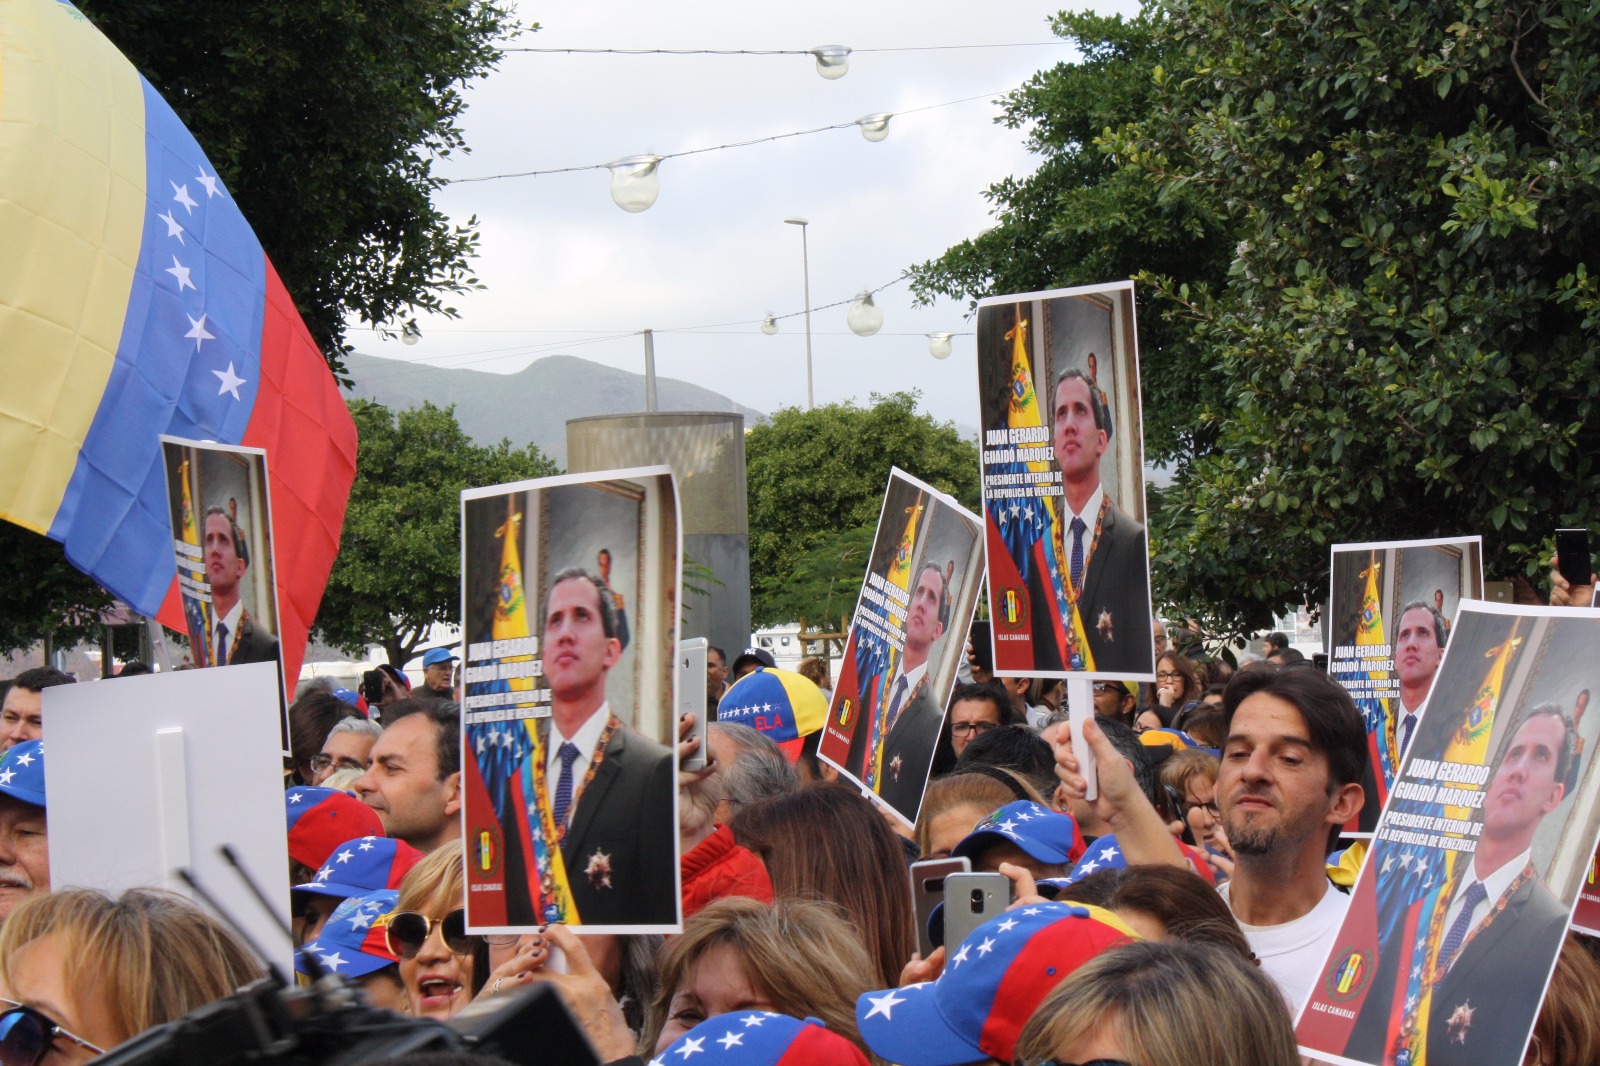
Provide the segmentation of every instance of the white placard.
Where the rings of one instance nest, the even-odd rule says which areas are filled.
[[[289,940],[217,850],[228,843],[287,925],[289,917],[288,864],[279,727],[277,663],[264,661],[217,670],[189,670],[59,686],[43,692],[44,739],[48,755],[47,788],[52,888],[93,887],[115,894],[132,887],[153,886],[190,894],[174,871],[184,864],[278,966],[293,968]]]

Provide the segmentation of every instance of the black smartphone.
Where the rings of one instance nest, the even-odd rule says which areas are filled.
[[[992,674],[994,666],[993,661],[993,650],[990,620],[974,620],[968,633],[978,668]]]
[[[1560,575],[1573,586],[1588,584],[1592,575],[1589,536],[1587,529],[1557,529],[1556,534],[1556,550]]]

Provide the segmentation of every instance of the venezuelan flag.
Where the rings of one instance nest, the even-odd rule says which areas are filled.
[[[1399,754],[1392,711],[1389,700],[1363,692],[1354,701],[1361,712],[1368,735],[1369,753],[1376,769],[1375,782],[1378,792],[1376,805],[1380,807],[1386,800],[1398,770]],[[1386,641],[1378,583],[1382,566],[1377,550],[1372,550],[1367,568],[1360,572],[1365,581],[1361,614],[1358,621],[1354,642],[1358,649],[1383,645]],[[1357,671],[1355,677],[1368,680],[1383,676],[1367,671]]]
[[[513,779],[519,794],[513,812],[521,839],[514,846],[525,846],[530,850],[524,865],[534,883],[515,889],[529,892],[535,913],[543,915],[546,921],[564,921],[572,925],[578,922],[559,845],[560,835],[549,800],[549,790],[539,788],[546,756],[535,720],[527,720],[521,728],[528,744],[527,753]],[[521,514],[515,511],[516,496],[508,497],[508,520],[497,529],[496,535],[502,542],[499,591],[491,628],[494,641],[530,637],[520,554]],[[535,688],[531,676],[501,682],[511,691],[526,691]],[[513,656],[504,661],[524,661],[530,656]]]
[[[893,723],[889,719],[890,706],[893,701],[889,686],[894,683],[901,654],[889,646],[885,660],[885,668],[876,682],[878,689],[869,741],[867,760],[863,783],[875,792],[880,789],[884,742]],[[909,594],[912,585],[911,567],[915,552],[918,521],[926,506],[919,501],[906,508],[907,520],[900,540],[885,577],[886,583]],[[908,692],[903,699],[908,703],[911,697]],[[904,632],[903,622],[900,629]]]
[[[259,243],[198,144],[147,81],[73,6],[60,0],[8,0],[0,6],[0,317],[0,516],[62,542],[69,560],[138,610],[182,630],[185,616],[177,589],[159,434],[259,447],[267,450],[279,603],[278,628],[288,677],[294,676],[337,549],[355,464],[356,431],[330,372]]]
[[[187,623],[187,631],[191,636],[191,655],[196,666],[203,667],[211,665],[213,616],[210,598],[193,591],[206,581],[206,572],[202,569],[189,569],[187,576],[180,573],[180,594]],[[181,483],[181,538],[184,544],[194,549],[193,559],[198,566],[201,560],[200,543],[192,498],[190,461],[187,456],[180,461],[179,476]]]

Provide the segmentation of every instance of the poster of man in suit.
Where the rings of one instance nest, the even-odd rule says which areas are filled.
[[[1335,943],[1296,1026],[1303,1053],[1332,1062],[1378,1064],[1424,1061],[1434,1066],[1521,1062],[1600,831],[1600,778],[1583,754],[1594,751],[1595,720],[1579,721],[1572,711],[1581,693],[1600,683],[1600,664],[1591,653],[1600,637],[1600,611],[1463,602],[1423,716],[1391,792]]]
[[[1132,282],[988,298],[979,303],[977,330],[985,539],[994,663],[996,674],[1154,679],[1154,650],[1149,636],[1152,618],[1143,477],[1142,429]]]
[[[466,642],[462,712],[469,927],[476,932],[529,930],[555,920],[597,931],[670,932],[681,928],[674,721],[678,606],[681,586],[681,534],[676,487],[669,468],[655,467],[548,478],[463,492],[463,614]]]
[[[981,579],[981,527],[978,519],[948,496],[895,467],[891,472],[864,583],[844,650],[843,665],[818,749],[818,756],[876,796],[894,815],[910,826],[916,820]]]
[[[1481,537],[1454,538],[1333,545],[1331,552],[1331,584],[1329,604],[1330,675],[1347,689],[1364,718],[1370,758],[1363,784],[1365,805],[1345,831],[1347,836],[1370,837],[1403,757],[1414,738],[1448,640],[1455,609],[1462,599],[1482,599]]]
[[[162,436],[176,572],[185,615],[191,666],[202,667],[280,661],[277,628],[277,606],[265,451],[258,449],[218,445]]]

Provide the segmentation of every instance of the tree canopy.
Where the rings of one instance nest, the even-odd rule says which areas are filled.
[[[70,648],[79,643],[98,641],[102,630],[102,614],[114,606],[115,600],[104,588],[67,562],[60,544],[10,522],[0,521],[0,558],[7,560],[7,579],[0,583],[0,654],[26,650],[42,639],[54,646]]]
[[[201,0],[82,0],[79,6],[156,87],[194,134],[253,227],[333,369],[341,371],[347,316],[383,326],[422,310],[453,315],[448,296],[479,285],[468,264],[478,244],[476,219],[454,224],[431,201],[442,181],[432,173],[433,161],[467,149],[458,125],[464,85],[489,71],[501,57],[497,45],[516,29],[506,5],[490,0],[301,0],[295,3],[210,4]]]
[[[1080,135],[1063,149],[1041,141],[1048,160],[1026,202],[1052,205],[1039,220],[1010,209],[1024,182],[995,188],[1014,241],[1047,250],[1032,275],[1014,279],[992,264],[958,273],[960,247],[922,270],[921,281],[982,295],[986,284],[1018,289],[1080,279],[1071,263],[1049,277],[1050,241],[1079,232],[1066,208],[1094,194],[1047,176],[1051,155],[1097,158],[1105,221],[1087,226],[1095,234],[1143,204],[1172,226],[1144,240],[1192,240],[1193,260],[1171,259],[1135,240],[1127,271],[1143,283],[1140,326],[1151,455],[1177,459],[1176,483],[1151,516],[1157,596],[1233,633],[1265,627],[1275,607],[1324,596],[1331,542],[1482,533],[1489,576],[1533,576],[1548,557],[1548,531],[1591,520],[1600,486],[1594,460],[1600,292],[1588,261],[1600,247],[1599,26],[1585,3],[1438,5],[1407,0],[1339,6],[1300,0],[1265,6],[1244,0],[1167,0],[1131,24],[1063,16],[1058,31],[1097,32],[1106,48],[1125,47],[1133,27],[1145,42],[1142,90],[1115,95],[1119,79],[1093,66],[1048,72],[1012,97],[1043,102],[1052,123],[1076,123]],[[1130,105],[1095,132],[1091,99],[1046,96],[1041,86],[1087,78]],[[1186,399],[1157,393],[1176,354],[1204,381]],[[1150,318],[1161,320],[1160,347],[1151,351]]]
[[[558,467],[532,444],[517,450],[507,440],[488,447],[475,445],[460,428],[452,409],[427,404],[397,414],[373,401],[353,400],[348,403],[360,436],[357,474],[350,497],[339,551],[314,627],[319,638],[354,655],[373,643],[384,647],[390,663],[401,667],[425,639],[432,624],[456,620],[460,611],[460,491],[466,488],[558,474]]]
[[[978,460],[976,443],[962,439],[955,426],[916,412],[917,393],[899,392],[884,396],[874,395],[865,409],[850,402],[822,406],[809,411],[785,407],[745,436],[748,476],[753,625],[839,617],[837,577],[851,567],[850,550],[866,528],[865,544],[869,547],[892,466],[897,466],[976,509],[978,498]],[[850,613],[867,565],[864,556],[855,566],[843,614]]]

